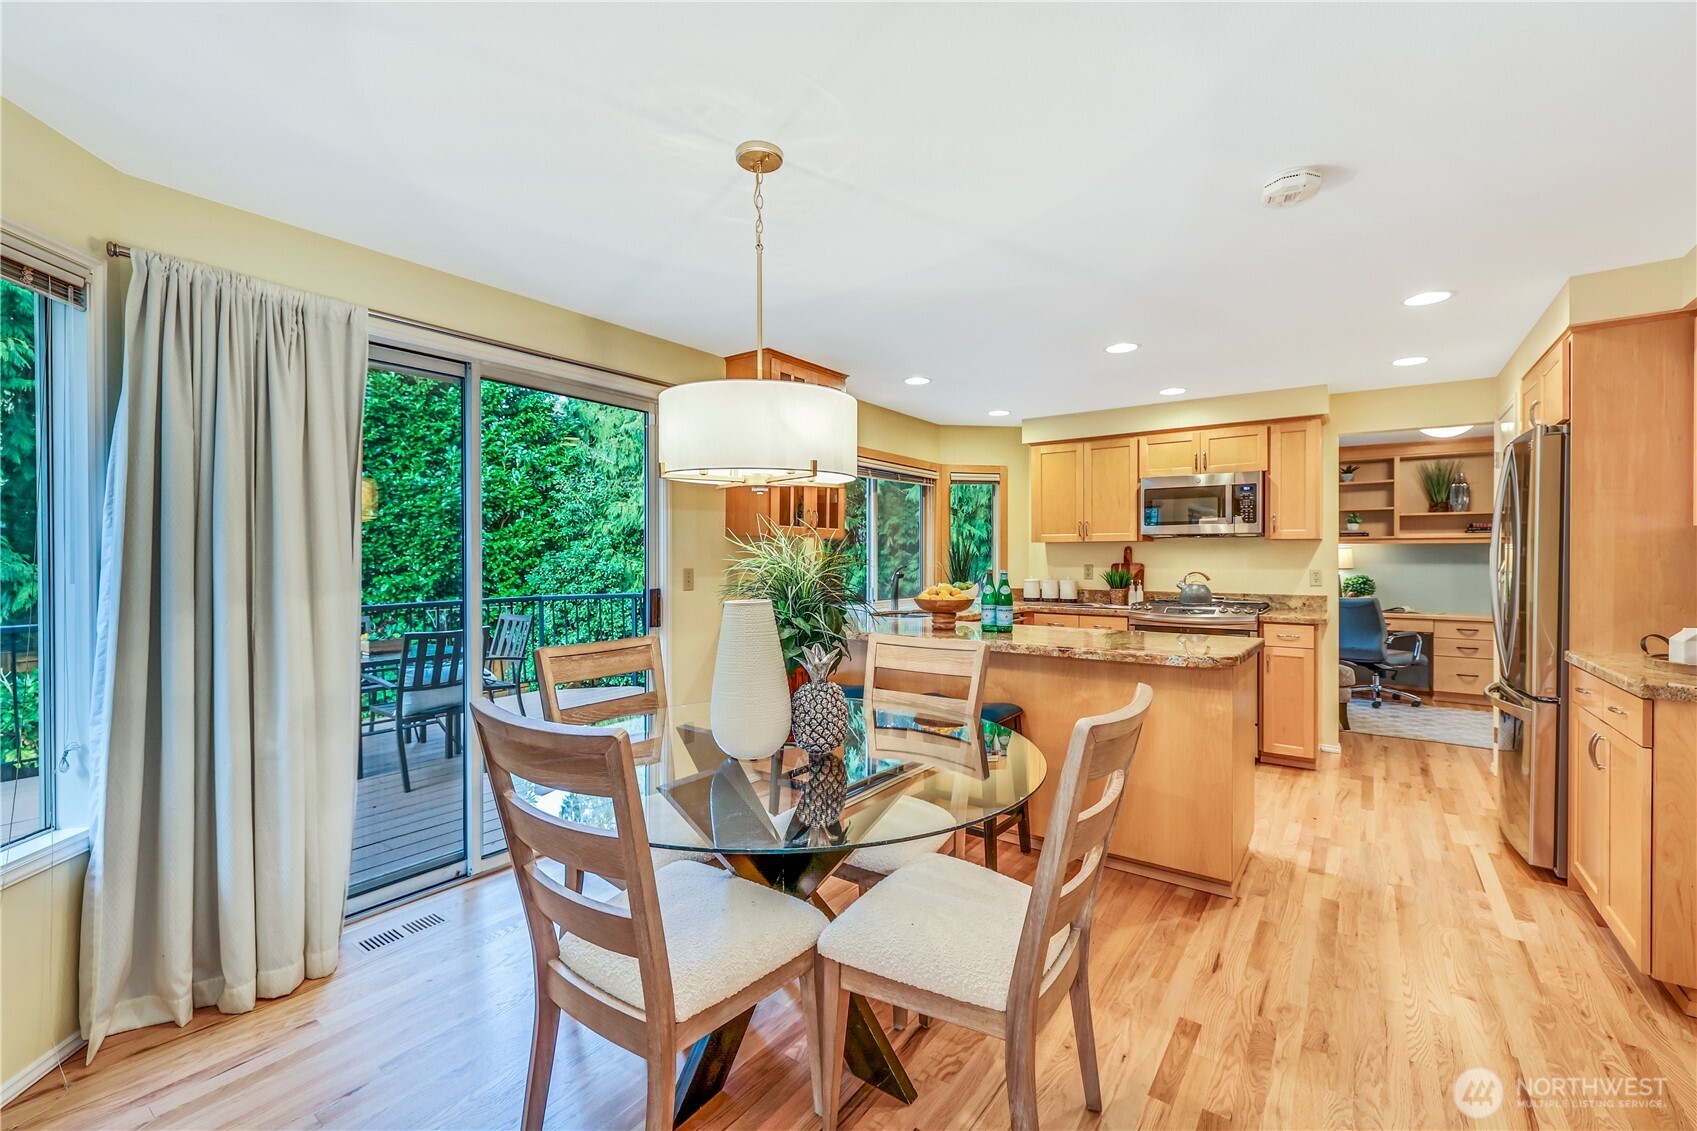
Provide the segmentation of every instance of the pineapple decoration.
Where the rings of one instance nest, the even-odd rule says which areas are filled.
[[[847,736],[849,710],[842,688],[827,678],[842,656],[840,648],[810,645],[802,650],[801,664],[809,678],[792,696],[792,734],[795,744],[808,754],[807,781],[794,815],[793,827],[834,830],[838,826],[846,798],[847,772],[844,760],[836,752]]]

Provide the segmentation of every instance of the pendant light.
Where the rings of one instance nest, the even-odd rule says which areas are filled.
[[[840,485],[856,479],[858,466],[857,404],[853,397],[837,389],[791,381],[766,379],[720,379],[682,384],[665,389],[658,397],[657,446],[661,476],[670,480],[727,486]],[[763,190],[765,176],[781,167],[784,155],[774,143],[749,140],[736,148],[737,164],[754,175],[756,278],[756,374],[765,375],[763,292]]]

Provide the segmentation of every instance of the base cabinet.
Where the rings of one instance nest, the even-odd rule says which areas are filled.
[[[1317,760],[1318,746],[1317,691],[1317,634],[1313,626],[1264,624],[1262,630],[1260,709],[1260,752],[1263,760],[1311,768]]]

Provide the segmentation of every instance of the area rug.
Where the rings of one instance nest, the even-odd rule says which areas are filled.
[[[1387,702],[1375,710],[1366,700],[1351,701],[1349,708],[1350,729],[1358,733],[1434,742],[1488,749],[1492,746],[1493,718],[1491,711],[1426,705],[1418,706]]]

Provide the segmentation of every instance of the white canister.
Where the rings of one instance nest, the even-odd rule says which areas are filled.
[[[1059,586],[1056,580],[1052,578],[1046,578],[1041,580],[1041,589],[1040,587],[1041,598],[1047,600],[1054,600],[1059,598]]]
[[[1040,599],[1041,594],[1041,583],[1038,579],[1032,578],[1028,578],[1023,580],[1023,595],[1025,599],[1032,600]]]
[[[1073,579],[1060,579],[1059,584],[1059,599],[1071,601],[1078,599],[1078,582]]]
[[[1697,628],[1684,628],[1670,636],[1668,651],[1670,661],[1674,663],[1697,666]]]

